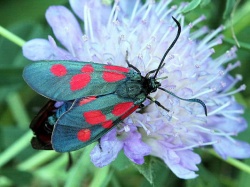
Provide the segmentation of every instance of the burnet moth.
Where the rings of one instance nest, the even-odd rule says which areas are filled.
[[[141,75],[140,71],[126,60],[128,68],[124,67],[90,62],[68,61],[66,60],[38,61],[28,66],[24,69],[23,76],[24,79],[30,87],[40,94],[50,99],[50,100],[34,119],[31,123],[30,128],[34,131],[34,136],[31,142],[34,149],[53,149],[58,152],[68,152],[82,148],[98,140],[109,131],[136,110],[141,107],[143,107],[143,103],[147,98],[163,109],[169,111],[160,103],[148,95],[159,89],[179,99],[190,102],[195,102],[201,104],[204,109],[205,115],[207,115],[207,108],[203,101],[195,98],[189,99],[184,99],[177,96],[173,93],[163,88],[156,78],[159,71],[164,65],[164,61],[168,53],[176,43],[181,33],[181,27],[179,22],[173,16],[173,19],[178,27],[178,31],[174,40],[166,51],[161,60],[157,69],[148,72],[145,77]],[[62,101],[61,106],[55,107],[56,101]]]

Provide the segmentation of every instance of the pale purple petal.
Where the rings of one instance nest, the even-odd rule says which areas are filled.
[[[109,17],[110,11],[111,11],[111,7],[102,3],[101,1],[93,0],[70,0],[70,4],[75,13],[83,20],[86,20],[87,18],[83,16],[87,14],[85,11],[86,11],[86,7],[89,9],[90,13],[93,22],[93,26],[94,25],[100,24],[97,22],[100,22],[104,24],[106,24]]]
[[[181,162],[182,166],[186,168],[187,169],[194,171],[198,171],[198,167],[195,165],[200,164],[201,160],[200,156],[192,151],[188,150],[184,150],[186,151],[179,151],[175,152],[179,155]]]
[[[72,8],[75,12],[85,23],[89,23],[89,25],[84,25],[85,33],[85,34],[90,35],[90,33],[94,33],[93,34],[96,38],[99,37],[99,33],[103,31],[102,30],[103,24],[106,25],[108,21],[110,12],[111,11],[111,7],[102,3],[101,1],[91,0],[81,0],[83,1],[77,0],[70,0],[70,4]]]
[[[82,35],[83,35],[79,24],[76,19],[70,11],[66,8],[62,6],[51,6],[46,12],[46,18],[48,22],[52,28],[54,33],[56,37],[73,56],[77,57],[80,52],[82,48]]]
[[[221,131],[231,133],[236,135],[240,132],[244,131],[247,127],[247,123],[245,119],[244,121],[244,118],[240,117],[236,120],[238,121],[232,121],[232,119],[226,118],[222,118],[218,116],[213,116],[211,118],[206,126],[210,127],[208,128],[213,128]]]
[[[64,104],[65,103],[61,101],[57,101],[54,105],[57,109],[58,108]]]
[[[250,146],[248,143],[237,140],[229,140],[225,138],[217,138],[218,143],[214,144],[214,148],[217,153],[223,158],[226,159],[229,157],[231,157],[239,159],[249,158],[250,156]]]
[[[139,0],[136,0],[132,1],[120,1],[119,7],[120,6],[122,11],[124,12],[124,16],[129,17],[132,13],[134,9],[135,5],[137,5],[137,9],[139,9],[141,6],[141,2]]]
[[[91,152],[90,155],[92,163],[97,167],[103,167],[109,164],[116,159],[117,156],[120,151],[123,147],[123,142],[118,140],[116,136],[116,129],[111,130],[111,131],[101,138],[101,150],[99,146],[100,145],[96,145]]]
[[[159,140],[158,142],[149,140],[148,144],[149,143],[152,149],[152,153],[151,154],[162,159],[175,174],[176,175],[180,178],[187,179],[195,178],[198,175],[194,172],[198,170],[198,169],[196,165],[200,163],[201,162],[201,158],[196,154],[189,150],[179,150],[175,151],[173,150],[173,146],[170,142],[162,141]]]
[[[143,164],[144,162],[144,156],[146,156],[150,154],[151,150],[151,148],[145,143],[141,140],[141,134],[136,131],[132,132],[129,133],[131,134],[129,134],[124,141],[124,152],[127,157],[132,161],[137,164]]]
[[[167,153],[163,158],[163,159],[165,162],[169,167],[179,178],[186,179],[191,179],[197,177],[197,173],[196,175],[194,171],[195,171],[198,169],[194,167],[195,165],[200,163],[200,160],[192,158],[191,154],[190,157],[185,159],[184,160],[181,156],[182,153],[186,153],[184,151],[176,152],[169,150]],[[188,169],[190,168],[194,168],[195,169],[193,172],[193,169]],[[187,153],[191,153],[191,151],[190,151]],[[186,162],[191,162],[189,163]]]
[[[54,56],[53,60],[77,60],[77,58],[72,56],[72,54],[65,50],[57,46],[56,42],[50,35],[48,38],[51,45],[51,47],[54,52]]]
[[[81,20],[83,20],[84,12],[84,8],[85,4],[89,2],[91,0],[69,0],[69,2],[71,6],[71,7],[75,13],[76,13],[79,18],[81,18]]]
[[[23,55],[30,60],[34,61],[43,60],[47,60],[54,59],[54,54],[52,48],[50,44],[47,40],[43,39],[34,39],[29,41],[24,44],[22,50],[23,48]]]
[[[196,154],[194,158],[194,153],[189,156],[188,158],[184,158],[183,156],[193,152],[189,151],[185,152],[186,151],[178,151],[176,152],[168,149],[162,148],[161,151],[163,153],[158,153],[161,155],[158,155],[159,157],[163,159],[163,160],[168,166],[179,178],[186,179],[191,179],[197,177],[197,174],[193,171],[197,171],[197,167],[195,165],[200,163],[200,159]],[[181,154],[183,153],[184,155]],[[186,163],[189,162],[191,163]]]

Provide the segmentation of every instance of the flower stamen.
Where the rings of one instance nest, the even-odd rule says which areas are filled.
[[[208,89],[193,96],[191,97],[196,98],[197,98],[203,95],[210,93],[214,91],[215,90],[211,88],[209,89]]]
[[[216,109],[211,112],[210,112],[206,115],[210,116],[216,114],[220,113],[218,112],[229,106],[231,103],[229,100],[228,102]]]
[[[136,0],[136,2],[131,15],[130,19],[130,23],[132,23],[132,21],[133,21],[137,11],[140,1],[141,0]]]
[[[168,1],[164,0],[161,0],[163,1],[160,1],[156,7],[156,13],[159,15],[161,15],[163,11],[166,11],[168,9],[166,8],[171,2],[171,0],[166,0]]]
[[[224,90],[223,91],[224,93],[232,89],[238,82],[242,80],[242,76],[238,74],[237,74],[235,78],[232,82],[233,83],[229,83],[231,84]]]
[[[147,7],[146,12],[145,12],[143,17],[142,18],[142,22],[145,23],[146,23],[146,18],[148,17],[149,13],[153,6],[153,3],[149,1],[147,4]]]
[[[220,141],[214,140],[216,141],[206,142],[207,143],[200,142],[197,144],[192,145],[183,147],[181,148],[177,148],[171,150],[176,151],[190,150],[197,147],[206,146],[212,145],[217,143]]]
[[[112,22],[111,20],[113,20],[114,15],[117,9],[118,3],[120,2],[116,1],[115,1],[111,11],[110,14],[107,25],[108,31]]]
[[[205,47],[205,46],[207,43],[209,41],[224,29],[224,28],[225,27],[221,26],[219,27],[211,33],[205,37],[202,41],[197,47],[198,50],[199,48],[199,50],[204,47]]]
[[[202,28],[198,30],[193,32],[190,34],[190,38],[194,40],[195,39],[197,39],[202,36],[206,34],[206,32],[207,34],[209,30],[207,26],[203,26]]]
[[[222,94],[217,95],[215,98],[225,97],[228,96],[233,95],[240,92],[245,90],[246,89],[246,85],[244,84],[242,85],[237,89],[230,92],[229,92]]]
[[[145,131],[147,135],[150,135],[151,132],[150,131],[142,122],[136,119],[134,120],[141,125],[139,126],[142,127]]]

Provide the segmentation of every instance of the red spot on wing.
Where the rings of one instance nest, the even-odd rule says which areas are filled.
[[[128,111],[120,117],[121,119],[122,120],[126,118],[136,110],[139,106],[137,105],[135,106]]]
[[[70,81],[70,88],[73,92],[74,91],[82,89],[87,86],[91,79],[91,78],[90,74],[86,73],[82,73],[84,74],[78,74],[73,76]]]
[[[116,116],[120,116],[127,112],[134,104],[133,102],[123,102],[125,103],[120,103],[114,106],[114,109],[112,110],[112,114]]]
[[[107,82],[116,82],[122,80],[126,78],[126,75],[120,73],[112,72],[105,72],[104,70],[103,75],[103,79]]]
[[[64,76],[67,74],[67,70],[65,66],[61,64],[53,64],[55,65],[51,66],[50,70],[52,74],[59,77]]]
[[[113,121],[111,120],[109,120],[107,121],[103,123],[102,122],[102,127],[105,128],[111,128],[113,125]]]
[[[82,130],[78,131],[77,136],[78,140],[85,142],[89,140],[90,140],[91,136],[91,130],[89,129],[80,129]]]
[[[86,64],[88,65],[83,66],[81,70],[81,72],[86,73],[92,73],[94,70],[93,66],[90,64]]]
[[[87,103],[94,101],[96,98],[95,96],[90,96],[85,98],[84,98],[79,101],[79,106],[81,106]]]
[[[99,110],[95,110],[91,111],[85,112],[83,114],[84,119],[85,117],[86,122],[92,125],[94,125],[102,123],[106,121],[106,116]]]
[[[124,67],[118,66],[107,65],[103,67],[108,70],[113,70],[121,72],[128,73],[129,71],[129,69]]]

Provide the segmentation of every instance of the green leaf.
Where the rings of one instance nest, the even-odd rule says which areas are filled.
[[[131,162],[125,155],[123,151],[120,151],[120,152],[115,160],[116,161],[113,161],[111,165],[112,165],[113,168],[119,171],[123,170],[129,167],[130,165],[131,167]]]
[[[162,186],[166,179],[169,174],[169,170],[166,170],[165,163],[164,163],[160,160],[157,158],[150,156],[146,157],[144,157],[145,160],[144,164],[140,165],[138,165],[134,164],[134,165],[138,170],[152,186]]]
[[[22,79],[22,75],[23,67],[18,67],[14,68],[10,67],[0,67],[0,87],[5,86],[9,87],[18,85],[23,84],[24,84],[24,80]]]
[[[88,172],[90,172],[90,170],[93,170],[93,167],[90,161],[90,153],[94,146],[95,145],[90,145],[82,150],[76,151],[82,154],[80,156],[78,159],[74,164],[72,168],[70,169],[68,175],[67,173],[67,178],[65,182],[65,187],[77,186],[81,186],[82,182],[86,180]]]
[[[32,136],[32,132],[30,131],[29,131],[23,135],[19,138],[16,137],[11,134],[16,141],[11,144],[9,144],[7,148],[3,151],[0,154],[0,167],[2,167],[4,165],[14,157],[18,156],[20,152],[24,150],[25,149],[30,145],[30,142],[29,142]],[[10,134],[5,134],[8,135],[9,135],[10,138]]]
[[[27,172],[17,170],[13,168],[5,168],[4,170],[0,171],[0,174],[1,176],[5,176],[12,182],[13,186],[30,186],[30,185],[32,178],[32,174]]]
[[[12,184],[11,180],[4,176],[0,176],[0,186],[9,187],[13,186],[13,182]]]
[[[186,13],[196,8],[201,2],[201,0],[192,0],[182,11],[182,13]]]
[[[96,186],[101,187],[106,186],[109,182],[111,178],[112,174],[113,173],[108,170],[110,170],[110,166],[104,166],[106,167],[96,169],[94,175],[94,177],[91,182],[89,186],[90,187],[98,187]]]
[[[226,6],[225,10],[223,14],[223,18],[226,19],[228,18],[233,10],[234,6],[236,2],[235,0],[227,0],[226,2]]]
[[[0,1],[0,9],[1,25],[5,26],[17,21],[18,20],[36,20],[34,21],[40,20],[40,19],[45,17],[44,15],[47,8],[51,5],[62,5],[67,3],[67,0],[44,0],[40,1],[28,0],[23,1],[9,0],[2,1],[4,0]]]
[[[221,185],[217,177],[214,173],[212,173],[206,169],[206,168],[201,165],[199,165],[199,175],[198,177],[194,179],[186,180],[186,186],[189,187],[204,187],[202,186],[211,187],[220,187]]]
[[[250,44],[246,42],[240,41],[239,42],[239,43],[242,49],[249,50],[250,50]],[[234,40],[230,38],[226,37],[225,36],[224,41],[230,43],[228,44],[236,45],[235,40]]]
[[[205,6],[209,5],[210,2],[211,4],[211,0],[204,0],[201,2],[201,6],[200,4],[201,8],[207,7]]]
[[[153,162],[152,157],[145,157],[145,161],[144,164],[140,165],[133,164],[135,165],[135,166],[142,175],[147,179],[149,183],[153,185]]]

